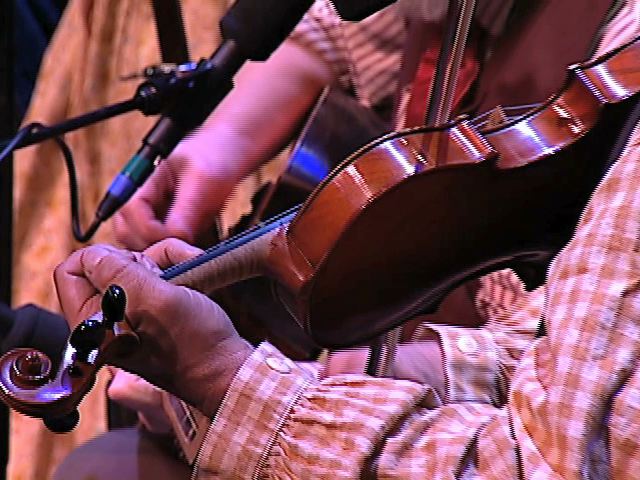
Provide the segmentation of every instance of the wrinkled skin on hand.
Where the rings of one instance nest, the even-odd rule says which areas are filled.
[[[155,385],[181,398],[211,416],[216,410],[237,371],[252,351],[252,347],[238,335],[226,313],[215,303],[204,295],[184,287],[175,286],[158,278],[158,268],[179,262],[198,254],[199,250],[175,239],[169,239],[153,246],[142,254],[129,252],[104,245],[91,246],[77,251],[57,267],[54,276],[59,299],[66,318],[72,328],[99,310],[102,294],[109,285],[118,284],[125,290],[127,297],[126,317],[131,327],[140,336],[140,345],[130,356],[108,359],[109,363],[138,375]]]

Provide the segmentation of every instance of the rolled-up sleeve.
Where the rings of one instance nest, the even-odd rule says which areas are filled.
[[[316,0],[312,6],[291,34],[291,40],[311,51],[324,61],[332,70],[340,85],[345,89],[349,87],[351,82],[348,57],[341,27],[341,20],[329,2],[322,0]]]
[[[448,403],[474,401],[496,405],[500,402],[500,388],[501,374],[496,345],[490,333],[479,329],[423,324],[417,334],[417,340],[422,332],[429,330],[437,334],[443,356],[443,371],[445,376],[444,387],[444,402]]]

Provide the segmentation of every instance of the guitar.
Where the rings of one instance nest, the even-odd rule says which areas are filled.
[[[241,218],[231,227],[229,235],[238,234],[262,221],[303,202],[322,180],[341,162],[353,152],[389,131],[388,127],[376,113],[360,104],[351,96],[341,91],[327,86],[319,96],[296,136],[287,160],[286,166],[275,182],[269,182],[253,194],[251,213]]]

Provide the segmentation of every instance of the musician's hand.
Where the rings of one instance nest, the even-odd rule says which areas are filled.
[[[192,244],[203,245],[211,245],[215,239],[215,219],[237,180],[213,157],[206,134],[197,132],[180,143],[169,157],[158,165],[157,169],[132,198],[114,217],[114,232],[118,241],[126,248],[140,251],[152,244],[165,238],[173,237],[180,238]]]
[[[134,353],[124,358],[108,359],[112,364],[139,375],[155,385],[187,401],[206,414],[213,414],[237,371],[251,353],[252,347],[238,335],[224,311],[207,297],[190,289],[175,286],[161,279],[143,263],[151,263],[145,256],[102,245],[85,248],[74,253],[55,270],[56,287],[64,314],[72,327],[99,310],[102,292],[111,284],[121,285],[127,295],[126,319],[140,338],[140,345]],[[172,238],[147,250],[150,257],[161,265],[181,261],[200,251]]]
[[[387,376],[394,378],[407,380],[430,385],[437,391],[441,398],[445,400],[445,388],[444,357],[435,333],[432,337],[398,345],[397,350]],[[369,348],[352,348],[330,352],[326,362],[321,372],[323,378],[341,374],[365,374],[369,352]]]
[[[289,39],[282,44],[266,62],[248,62],[234,78],[234,88],[217,107],[205,124],[179,144],[170,157],[159,165],[155,172],[115,218],[114,226],[117,239],[128,248],[140,250],[161,239],[174,236],[197,245],[210,245],[215,217],[238,182],[256,170],[258,166],[272,158],[288,143],[323,88],[337,80],[330,65],[312,50]]]
[[[170,433],[172,429],[171,424],[164,410],[162,402],[162,391],[139,376],[117,368],[111,367],[113,377],[108,386],[107,393],[110,399],[129,409],[136,411],[140,422],[149,432],[160,435],[166,434]]]

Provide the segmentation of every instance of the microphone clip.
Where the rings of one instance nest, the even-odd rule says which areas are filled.
[[[125,76],[120,79],[146,78],[146,80],[137,87],[134,98],[138,103],[138,110],[146,116],[156,115],[166,112],[178,99],[180,95],[190,89],[200,88],[200,83],[207,81],[203,78],[211,73],[211,66],[205,65],[206,59],[199,62],[189,62],[181,64],[157,64],[146,67],[140,72]]]

